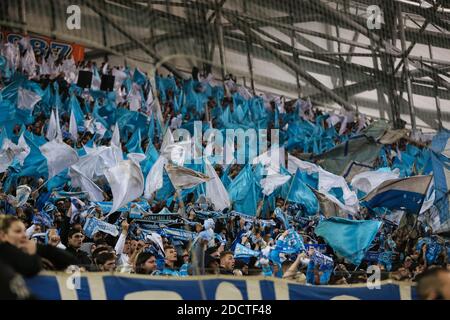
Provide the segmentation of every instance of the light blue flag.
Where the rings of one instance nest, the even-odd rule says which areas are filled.
[[[154,139],[155,131],[155,121],[153,113],[152,113],[150,117],[149,124],[148,135],[149,143],[153,143]]]
[[[228,189],[228,187],[231,183],[232,180],[231,179],[229,176],[229,172],[231,167],[231,165],[228,165],[226,169],[224,171],[222,175],[221,180],[224,186],[224,187]]]
[[[4,126],[1,130],[0,137],[0,150],[3,146],[3,144],[5,140],[5,139],[9,138],[7,136],[6,129]]]
[[[99,112],[101,107],[99,104],[98,100],[95,100],[94,106],[92,114],[94,118],[95,119],[101,123],[105,128],[110,128],[110,127],[105,119],[101,116]]]
[[[37,136],[30,132],[26,131],[24,133],[24,137],[27,144],[30,148],[30,152],[24,161],[22,169],[19,174],[20,177],[28,176],[37,177],[48,177],[48,167],[46,158],[42,154],[39,147],[48,142],[42,137]]]
[[[431,159],[434,176],[435,199],[434,204],[439,212],[439,216],[440,224],[443,224],[450,219],[450,193],[447,191],[450,190],[450,158],[448,152],[448,142],[450,139],[450,130],[444,130],[440,132],[433,138],[431,146]]]
[[[317,199],[315,195],[311,189],[302,181],[302,174],[298,168],[297,171],[292,182],[289,193],[288,192],[287,200],[296,203],[301,204],[305,208],[307,215],[314,215],[318,212],[319,208],[319,204]]]
[[[135,69],[133,76],[133,82],[137,83],[139,85],[145,85],[145,84],[147,81],[147,77],[141,72],[136,68]]]
[[[131,137],[128,142],[127,141],[126,147],[129,153],[144,153],[141,146],[141,134],[140,130],[136,130]]]
[[[277,218],[283,223],[285,231],[286,229],[287,231],[290,227],[290,224],[286,216],[283,211],[279,208],[277,207],[274,212],[276,217]]]
[[[65,169],[65,170],[56,175],[47,181],[47,189],[50,191],[63,187],[70,181],[70,177],[68,174],[68,169]]]
[[[82,111],[78,100],[75,95],[71,95],[69,102],[69,110],[72,111],[73,111],[77,125],[78,126],[80,126],[84,127],[84,115]]]
[[[331,246],[337,255],[345,258],[353,264],[355,265],[359,265],[364,257],[368,249],[375,237],[382,223],[381,221],[371,220],[351,220],[337,217],[333,217],[328,219],[320,221],[315,230],[315,234],[323,238],[329,246]]]
[[[257,204],[261,190],[262,189],[258,188],[253,174],[251,165],[247,164],[241,171],[236,178],[232,181],[228,187],[228,191],[230,199],[232,203],[234,210],[252,216],[256,216]]]
[[[149,170],[150,172],[151,168],[158,158],[159,154],[151,141],[149,141],[149,143],[147,147],[145,155],[146,155],[146,158],[141,162],[141,166],[144,177],[146,180]]]
[[[161,189],[157,190],[155,198],[157,202],[158,201],[167,200],[167,205],[170,205],[171,201],[170,197],[175,193],[175,189],[166,171],[164,169],[163,178],[163,185]]]

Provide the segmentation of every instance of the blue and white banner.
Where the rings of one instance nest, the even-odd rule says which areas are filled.
[[[312,247],[317,251],[321,253],[325,253],[326,251],[326,244],[304,244],[305,250],[308,251],[310,247]]]
[[[369,289],[366,284],[360,284],[349,286],[312,286],[270,277],[252,277],[214,276],[175,278],[152,276],[130,275],[103,273],[82,273],[78,276],[62,273],[45,273],[25,281],[31,291],[38,299],[55,300],[196,300],[223,300],[227,299],[238,300],[413,300],[417,299],[414,286],[409,284],[390,281],[383,281],[378,289]],[[71,287],[79,288],[71,291]]]
[[[138,202],[131,202],[121,208],[120,208],[116,211],[122,212],[131,211],[132,209],[132,205],[136,205],[137,206],[141,209],[145,211],[150,209],[150,207],[147,201],[142,201]],[[94,201],[95,205],[100,206],[103,212],[106,213],[110,212],[113,203],[112,202],[108,202],[102,201],[104,202],[95,202]]]
[[[157,232],[162,235],[162,236],[178,240],[184,241],[188,241],[193,240],[197,237],[197,233],[181,229],[169,228],[164,228]]]
[[[100,231],[104,232],[113,236],[118,236],[119,232],[116,226],[112,224],[103,221],[95,218],[87,218],[83,229],[87,237],[92,238],[95,233],[99,231]]]
[[[237,258],[241,258],[258,257],[262,254],[261,253],[260,251],[253,250],[243,245],[238,243],[235,248],[234,253],[234,257]]]

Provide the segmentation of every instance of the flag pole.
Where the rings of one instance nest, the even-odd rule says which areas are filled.
[[[34,191],[32,192],[36,192],[40,190],[43,186],[47,184],[50,179],[47,179],[44,183],[43,182],[41,186],[40,186]]]

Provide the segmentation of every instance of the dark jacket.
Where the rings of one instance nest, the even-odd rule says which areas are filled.
[[[37,244],[37,254],[42,258],[46,259],[51,263],[52,269],[57,270],[65,270],[68,266],[73,265],[78,265],[78,259],[74,255],[67,251],[53,246],[47,245]]]
[[[85,267],[87,271],[88,270],[90,269],[91,265],[92,262],[87,253],[81,250],[76,250],[73,248],[69,246],[68,246],[66,250],[66,252],[68,252],[72,254],[76,259],[77,263],[75,264],[81,267]]]
[[[31,299],[33,298],[28,289],[22,276],[17,273],[8,265],[0,261],[0,300],[14,300]]]
[[[219,270],[219,273],[223,275],[234,275],[233,271],[227,270],[221,266]]]
[[[20,249],[8,243],[0,243],[0,261],[9,266],[16,272],[21,275],[27,277],[31,277],[39,273],[42,269],[42,262],[40,257],[38,254],[30,255],[24,252]]]

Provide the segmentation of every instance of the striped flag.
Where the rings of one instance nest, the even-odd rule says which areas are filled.
[[[362,200],[366,202],[368,206],[372,208],[381,207],[392,209],[398,209],[413,213],[419,213],[428,189],[432,179],[432,175],[424,175],[420,176],[416,176],[404,178],[387,180],[373,190],[365,197]]]

